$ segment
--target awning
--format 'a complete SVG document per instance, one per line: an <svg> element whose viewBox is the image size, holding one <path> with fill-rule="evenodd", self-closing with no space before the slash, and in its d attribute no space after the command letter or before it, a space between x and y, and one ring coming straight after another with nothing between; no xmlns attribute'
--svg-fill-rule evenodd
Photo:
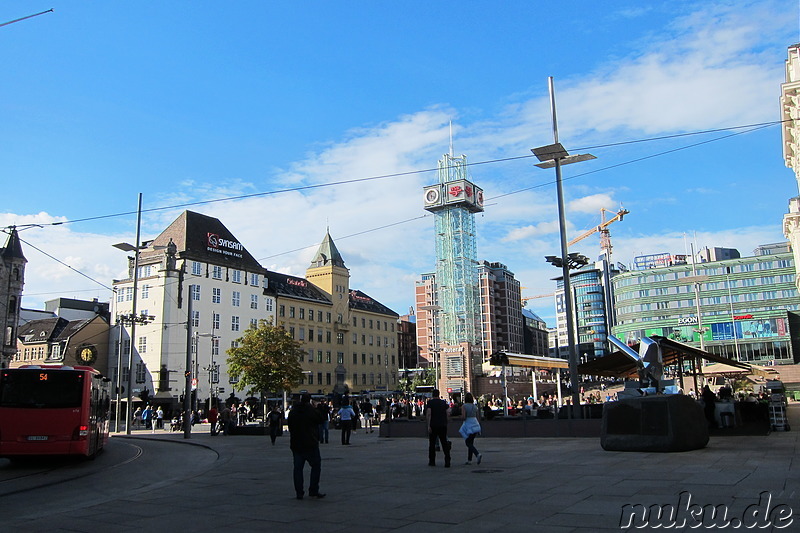
<svg viewBox="0 0 800 533"><path fill-rule="evenodd" d="M552 369L567 369L569 365L568 361L564 359L516 353L505 352L505 355L508 357L509 365L514 366L539 368Z"/></svg>
<svg viewBox="0 0 800 533"><path fill-rule="evenodd" d="M745 375L754 373L751 365L713 354L661 336L649 336L661 346L663 366L675 365L686 358L696 358L713 363L723 364L739 370ZM578 370L581 375L589 375L621 378L626 377L634 377L638 375L636 362L620 350L579 365ZM635 344L630 347L638 353L639 345Z"/></svg>

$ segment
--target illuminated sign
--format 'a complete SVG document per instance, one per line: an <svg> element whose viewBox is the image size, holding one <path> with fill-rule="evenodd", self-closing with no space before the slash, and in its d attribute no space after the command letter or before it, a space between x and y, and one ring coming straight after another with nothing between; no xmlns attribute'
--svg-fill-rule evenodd
<svg viewBox="0 0 800 533"><path fill-rule="evenodd" d="M240 242L220 237L217 233L207 233L207 250L210 251L239 258L244 257L240 252L244 251L244 247Z"/></svg>
<svg viewBox="0 0 800 533"><path fill-rule="evenodd" d="M287 284L289 285L293 285L301 287L307 287L307 282L304 280L299 280L291 278L287 278Z"/></svg>
<svg viewBox="0 0 800 533"><path fill-rule="evenodd" d="M734 320L738 320L751 319L753 318L753 315L749 314L745 315L734 315Z"/></svg>
<svg viewBox="0 0 800 533"><path fill-rule="evenodd" d="M693 325L698 324L698 319L695 315L691 317L682 317L678 319L678 324L681 325Z"/></svg>
<svg viewBox="0 0 800 533"><path fill-rule="evenodd" d="M353 300L360 301L367 303L372 303L373 301L371 298L365 297L359 295L353 294L349 295Z"/></svg>

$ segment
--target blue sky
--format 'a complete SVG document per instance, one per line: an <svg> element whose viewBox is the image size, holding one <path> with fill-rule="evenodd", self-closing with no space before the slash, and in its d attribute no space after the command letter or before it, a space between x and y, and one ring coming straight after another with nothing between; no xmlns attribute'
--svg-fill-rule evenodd
<svg viewBox="0 0 800 533"><path fill-rule="evenodd" d="M21 232L28 262L23 307L36 308L55 296L108 300L111 292L76 271L107 285L126 272L126 259L111 243L134 240L135 215L96 218L135 211L139 191L148 209L403 173L394 177L148 212L143 217L142 239L153 238L185 208L219 218L265 267L302 276L328 226L352 273L351 284L402 314L413 304L414 280L434 268L433 219L422 208L422 186L437 182L432 169L448 147L451 120L455 152L469 157L473 181L484 189L488 207L477 219L479 258L506 263L530 295L553 292L556 271L542 257L559 253L554 173L536 168L529 149L553 142L547 80L554 77L561 142L573 153L589 151L599 159L563 169L570 238L600 222L600 207L615 210L622 205L632 213L610 227L615 261L630 265L637 254L686 251L686 234L699 246L731 246L749 256L756 245L782 241L781 224L789 198L798 195L797 183L782 159L780 126L746 128L679 137L675 135L777 121L787 47L800 41L796 1L436 2L72 2L53 0L45 4L7 0L0 5L0 23L52 8L53 12L0 28L3 80L0 86L1 225L41 224ZM528 306L553 325L552 299L530 301ZM571 248L592 258L600 252L596 234Z"/></svg>

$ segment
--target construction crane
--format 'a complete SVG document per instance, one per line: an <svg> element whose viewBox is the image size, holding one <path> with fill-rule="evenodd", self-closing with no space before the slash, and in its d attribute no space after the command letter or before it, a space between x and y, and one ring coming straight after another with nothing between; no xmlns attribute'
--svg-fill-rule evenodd
<svg viewBox="0 0 800 533"><path fill-rule="evenodd" d="M522 297L521 300L523 306L525 306L529 300L543 298L549 297L553 297L555 293L549 293L545 294L540 294L532 296Z"/></svg>
<svg viewBox="0 0 800 533"><path fill-rule="evenodd" d="M572 245L595 233L600 233L600 247L605 253L607 260L611 262L611 250L612 248L609 230L607 228L611 223L622 220L625 214L629 214L629 210L620 207L613 217L606 221L606 213L614 212L601 207L601 224L585 232L569 241L568 246Z"/></svg>

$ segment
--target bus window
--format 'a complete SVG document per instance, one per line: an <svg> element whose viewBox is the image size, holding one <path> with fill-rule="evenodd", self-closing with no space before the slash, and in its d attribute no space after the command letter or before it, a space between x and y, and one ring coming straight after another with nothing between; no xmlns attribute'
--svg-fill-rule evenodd
<svg viewBox="0 0 800 533"><path fill-rule="evenodd" d="M84 375L80 372L40 369L18 369L12 372L3 371L0 377L0 407L27 408L60 408L81 407L82 401Z"/></svg>

